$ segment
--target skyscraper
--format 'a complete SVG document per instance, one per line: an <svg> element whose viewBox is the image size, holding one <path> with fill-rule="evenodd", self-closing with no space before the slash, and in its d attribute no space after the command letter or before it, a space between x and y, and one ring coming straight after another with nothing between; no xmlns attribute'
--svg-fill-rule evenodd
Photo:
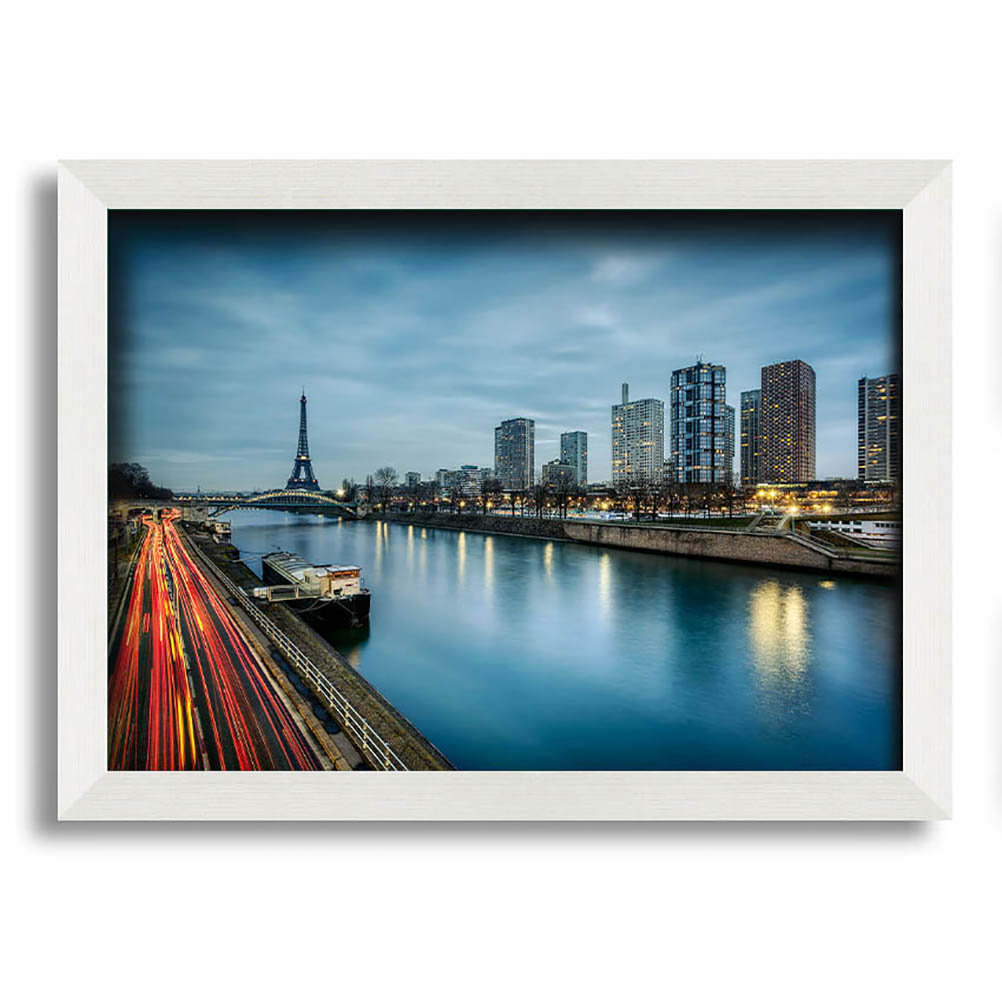
<svg viewBox="0 0 1002 1007"><path fill-rule="evenodd" d="M741 415L740 450L741 485L756 485L760 480L761 442L761 409L762 397L761 388L742 392L740 397Z"/></svg>
<svg viewBox="0 0 1002 1007"><path fill-rule="evenodd" d="M664 401L656 399L645 399L629 402L629 384L623 383L621 404L612 406L612 479L614 483L622 484L638 477L656 481L661 478L664 460Z"/></svg>
<svg viewBox="0 0 1002 1007"><path fill-rule="evenodd" d="M501 425L495 428L495 474L505 490L522 489L532 485L534 472L534 419L514 418L502 421Z"/></svg>
<svg viewBox="0 0 1002 1007"><path fill-rule="evenodd" d="M873 379L861 378L858 383L858 478L865 482L901 482L901 431L900 378L896 373Z"/></svg>
<svg viewBox="0 0 1002 1007"><path fill-rule="evenodd" d="M588 459L587 438L587 433L583 431L561 433L560 446L560 462L574 467L576 484L583 487L587 484Z"/></svg>
<svg viewBox="0 0 1002 1007"><path fill-rule="evenodd" d="M670 386L670 459L674 467L675 477L680 483L716 483L726 481L733 466L733 429L730 446L731 460L728 464L726 385L726 368L722 365L697 361L694 365L672 371Z"/></svg>
<svg viewBox="0 0 1002 1007"><path fill-rule="evenodd" d="M733 471L735 444L735 408L725 403L724 407L725 429L724 477L722 481L729 485L733 485Z"/></svg>
<svg viewBox="0 0 1002 1007"><path fill-rule="evenodd" d="M800 359L768 365L761 369L761 393L762 397L760 474L762 482L777 483L799 483L815 479L816 431L816 377L812 367Z"/></svg>

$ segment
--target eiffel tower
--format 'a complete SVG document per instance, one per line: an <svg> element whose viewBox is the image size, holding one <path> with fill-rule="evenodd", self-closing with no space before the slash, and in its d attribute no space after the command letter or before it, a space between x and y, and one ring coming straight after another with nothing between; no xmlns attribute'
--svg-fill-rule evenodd
<svg viewBox="0 0 1002 1007"><path fill-rule="evenodd" d="M313 471L309 453L307 435L307 420L306 407L307 399L304 388L300 401L300 426L298 447L291 474L285 488L291 490L304 490L319 491L320 487Z"/></svg>

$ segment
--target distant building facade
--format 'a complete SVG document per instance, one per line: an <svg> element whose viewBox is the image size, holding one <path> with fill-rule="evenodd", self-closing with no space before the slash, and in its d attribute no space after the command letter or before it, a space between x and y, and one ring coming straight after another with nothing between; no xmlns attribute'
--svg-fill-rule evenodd
<svg viewBox="0 0 1002 1007"><path fill-rule="evenodd" d="M673 463L676 480L681 483L721 483L729 481L733 463L733 409L731 413L732 432L728 443L728 407L726 403L726 368L722 365L697 361L694 365L673 371L670 384L670 459Z"/></svg>
<svg viewBox="0 0 1002 1007"><path fill-rule="evenodd" d="M724 475L721 481L731 486L734 480L735 430L735 408L725 403L724 408L725 430Z"/></svg>
<svg viewBox="0 0 1002 1007"><path fill-rule="evenodd" d="M575 484L583 487L587 485L588 475L588 458L587 433L583 431L574 431L561 434L560 445L560 463L573 466L575 470Z"/></svg>
<svg viewBox="0 0 1002 1007"><path fill-rule="evenodd" d="M456 485L468 496L475 497L481 494L484 475L485 470L475 465L463 465L456 473Z"/></svg>
<svg viewBox="0 0 1002 1007"><path fill-rule="evenodd" d="M901 422L900 377L896 373L877 378L861 378L858 383L858 479L866 483L883 482L901 483Z"/></svg>
<svg viewBox="0 0 1002 1007"><path fill-rule="evenodd" d="M814 481L816 465L816 377L812 367L800 359L768 365L761 369L761 441L760 474L762 483L797 483Z"/></svg>
<svg viewBox="0 0 1002 1007"><path fill-rule="evenodd" d="M558 458L542 465L541 481L542 485L549 487L561 485L566 486L580 485L577 480L577 466L565 463Z"/></svg>
<svg viewBox="0 0 1002 1007"><path fill-rule="evenodd" d="M662 476L664 458L664 401L656 399L645 399L629 402L629 386L625 382L622 386L621 404L612 406L612 480L614 484L622 484L638 477L656 481Z"/></svg>
<svg viewBox="0 0 1002 1007"><path fill-rule="evenodd" d="M756 485L760 479L762 394L760 388L741 392L740 401L741 414L740 427L740 469L742 485Z"/></svg>
<svg viewBox="0 0 1002 1007"><path fill-rule="evenodd" d="M436 482L443 494L450 495L457 490L470 497L475 497L481 494L484 480L492 476L494 470L467 464L455 470L441 469L436 471Z"/></svg>
<svg viewBox="0 0 1002 1007"><path fill-rule="evenodd" d="M410 471L405 474L405 484L408 489L416 488L421 483L421 476L420 472Z"/></svg>
<svg viewBox="0 0 1002 1007"><path fill-rule="evenodd" d="M495 476L501 481L503 489L507 490L527 488L533 484L534 472L534 420L525 418L514 418L503 421L495 430Z"/></svg>

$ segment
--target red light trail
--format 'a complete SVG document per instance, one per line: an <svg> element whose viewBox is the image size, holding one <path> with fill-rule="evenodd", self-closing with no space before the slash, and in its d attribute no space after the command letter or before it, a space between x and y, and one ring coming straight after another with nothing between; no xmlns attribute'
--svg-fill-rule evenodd
<svg viewBox="0 0 1002 1007"><path fill-rule="evenodd" d="M216 770L321 769L320 763L218 593L192 559L173 523L180 512L168 511L160 523L144 516L146 531L133 574L127 608L111 668L109 684L109 767L121 770Z"/></svg>

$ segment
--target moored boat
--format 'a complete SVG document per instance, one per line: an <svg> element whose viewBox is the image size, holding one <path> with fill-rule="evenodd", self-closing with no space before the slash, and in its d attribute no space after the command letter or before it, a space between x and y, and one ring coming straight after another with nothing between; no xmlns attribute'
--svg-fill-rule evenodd
<svg viewBox="0 0 1002 1007"><path fill-rule="evenodd" d="M369 589L364 586L360 567L355 565L311 564L294 553L274 552L262 556L262 575L267 587L253 589L252 596L259 600L287 604L303 616L319 624L336 628L364 626L369 618L371 597Z"/></svg>

